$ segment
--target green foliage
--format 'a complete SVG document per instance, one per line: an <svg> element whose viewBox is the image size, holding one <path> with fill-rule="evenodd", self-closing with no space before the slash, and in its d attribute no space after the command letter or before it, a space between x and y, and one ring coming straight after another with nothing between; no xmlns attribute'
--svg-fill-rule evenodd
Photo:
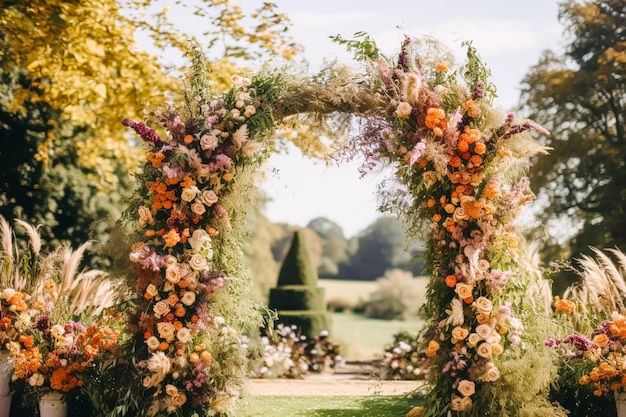
<svg viewBox="0 0 626 417"><path fill-rule="evenodd" d="M318 275L311 261L305 241L301 231L297 230L294 234L290 248L282 265L279 274L277 285L280 286L290 285L317 286Z"/></svg>
<svg viewBox="0 0 626 417"><path fill-rule="evenodd" d="M376 60L381 55L374 39L369 36L370 35L365 32L360 31L353 34L354 39L345 39L340 35L330 36L330 39L337 44L344 45L348 51L353 51L355 59L359 61L370 60Z"/></svg>
<svg viewBox="0 0 626 417"><path fill-rule="evenodd" d="M624 130L624 115L626 111L626 84L624 36L626 29L626 5L622 1L596 0L591 2L569 1L561 3L559 17L566 29L565 52L562 56L548 50L525 77L522 86L522 111L552 132L550 136L542 139L542 143L554 149L548 155L538 158L530 173L532 186L547 202L538 210L540 219L549 228L551 241L546 253L551 259L579 257L590 246L600 247L615 246L626 251L626 218L622 195L626 181L626 168L623 162L626 151L626 136ZM563 236L556 233L564 231Z"/></svg>
<svg viewBox="0 0 626 417"><path fill-rule="evenodd" d="M385 271L385 275L377 280L377 287L375 291L371 293L368 299L363 301L358 308L366 317L390 320L403 320L416 318L424 300L423 295L425 291L423 281L414 279L412 272L395 269Z"/></svg>
<svg viewBox="0 0 626 417"><path fill-rule="evenodd" d="M339 276L344 279L372 280L384 275L387 270L395 268L408 269L408 264L412 256L417 255L420 250L419 244L407 249L406 244L406 234L402 224L396 217L386 216L378 219L357 237L358 248L346 263L340 265ZM414 274L420 274L421 264L416 264L411 269Z"/></svg>

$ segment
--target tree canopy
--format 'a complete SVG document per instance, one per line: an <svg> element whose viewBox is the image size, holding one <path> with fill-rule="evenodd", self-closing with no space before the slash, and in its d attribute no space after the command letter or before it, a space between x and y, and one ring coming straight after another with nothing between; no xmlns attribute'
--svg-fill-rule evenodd
<svg viewBox="0 0 626 417"><path fill-rule="evenodd" d="M562 232L566 228L572 238L569 253L560 254L575 256L589 246L615 246L626 250L626 165L625 161L626 149L625 123L626 111L626 11L626 4L621 0L598 0L590 2L567 1L560 4L560 20L566 25L567 43L563 56L547 50L538 63L525 76L522 87L522 104L529 117L550 130L552 135L544 139L544 144L552 148L550 155L539 157L530 174L533 188L547 200L540 217L545 223Z"/></svg>
<svg viewBox="0 0 626 417"><path fill-rule="evenodd" d="M120 123L123 118L142 119L144 110L167 99L177 100L181 86L171 74L174 69L183 69L188 63L182 56L193 39L211 52L213 81L218 88L246 63L268 56L290 57L299 50L285 33L289 20L271 3L263 3L259 8L246 13L231 0L199 0L190 5L182 5L178 1L174 7L189 8L193 15L204 21L206 30L196 38L177 26L169 17L169 7L159 10L158 1L146 0L71 0L4 1L0 12L0 75L3 79L0 107L0 160L3 170L0 180L0 214L9 219L16 217L33 224L43 224L42 234L46 242L57 239L79 243L90 238L89 226L94 220L118 214L124 195L130 192L130 174L134 171L143 152L129 140L127 128ZM138 31L148 35L158 49L168 48L180 51L181 59L176 68L166 67L156 56L140 48L136 39Z"/></svg>

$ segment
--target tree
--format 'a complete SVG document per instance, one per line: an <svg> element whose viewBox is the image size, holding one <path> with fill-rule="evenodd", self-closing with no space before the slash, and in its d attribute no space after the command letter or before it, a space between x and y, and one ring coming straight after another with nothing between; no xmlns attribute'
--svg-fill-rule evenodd
<svg viewBox="0 0 626 417"><path fill-rule="evenodd" d="M348 244L341 227L328 219L322 217L318 217L310 221L307 227L316 232L321 240L322 246L322 256L320 265L318 270L319 275L323 277L336 277L339 272L339 264L344 263L348 260L347 248Z"/></svg>
<svg viewBox="0 0 626 417"><path fill-rule="evenodd" d="M626 64L626 3L621 0L597 0L583 3L572 1L561 3L559 18L566 26L569 42L562 57L548 50L536 65L532 67L523 80L521 101L528 116L551 131L550 137L544 139L543 144L552 148L549 155L538 158L530 173L532 186L546 202L540 215L544 223L557 226L558 230L572 228L569 255L575 257L590 245L601 247L615 245L624 251L626 243L626 166L624 162L626 154Z"/></svg>
<svg viewBox="0 0 626 417"><path fill-rule="evenodd" d="M410 257L409 253L405 250L405 233L402 225L396 217L388 216L378 219L358 236L358 250L349 260L349 264L342 264L340 272L341 278L348 279L373 280L384 275L386 270L396 268L405 269Z"/></svg>
<svg viewBox="0 0 626 417"><path fill-rule="evenodd" d="M123 118L140 119L145 108L179 96L180 84L167 74L175 68L165 68L156 56L139 49L135 37L136 29L148 34L159 49L171 48L185 53L192 37L176 27L168 17L167 9L151 14L158 2L150 0L9 1L0 8L0 73L4 80L0 111L0 154L3 164L2 188L4 195L0 200L0 213L11 219L16 216L30 223L46 225L41 231L45 242L69 239L74 242L84 242L90 235L89 226L97 219L116 217L123 204L122 196L130 192L130 173L134 171L143 153L129 138L128 129L120 123ZM264 56L292 56L298 49L284 33L288 22L287 17L277 12L274 4L266 3L245 15L239 6L228 0L198 0L191 8L208 29L197 41L212 51L214 84L222 87L234 72L243 70L241 65ZM177 69L183 69L188 61L181 59ZM95 233L95 237L102 239L103 233Z"/></svg>

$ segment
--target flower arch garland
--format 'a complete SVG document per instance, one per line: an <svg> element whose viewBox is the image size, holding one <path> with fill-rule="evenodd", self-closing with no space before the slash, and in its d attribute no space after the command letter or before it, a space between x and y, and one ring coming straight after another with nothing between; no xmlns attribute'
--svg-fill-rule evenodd
<svg viewBox="0 0 626 417"><path fill-rule="evenodd" d="M513 223L520 207L534 199L523 176L528 157L544 150L533 142L530 132L548 133L530 121L517 121L513 115L502 116L491 106L494 90L488 79L489 73L470 44L466 64L452 72L446 62L416 54L418 42L407 37L397 60L385 59L369 48L364 56L366 73L346 75L346 69L333 68L322 80L293 77L283 70L261 72L249 78L234 78L231 90L222 95L212 93L204 77L203 59L196 51L185 109L168 106L150 114L151 126L165 128L166 137L142 122L123 121L140 135L148 149L137 192L128 212L136 233L130 256L136 277L135 287L142 300L135 339L136 371L142 381L136 402L140 416L169 416L234 415L245 379L244 353L238 330L257 321L253 307L247 297L248 280L241 262L245 213L254 198L254 174L268 155L277 122L307 116L322 129L339 114L357 119L361 126L348 145L366 156L367 166L381 164L396 167L394 186L382 190L384 209L399 213L412 231L425 230L430 278L426 311L430 326L422 333L432 387L427 396L426 416L440 416L454 411L467 415L519 415L512 405L523 397L491 390L501 381L518 382L505 361L523 357L525 336L522 317L517 316L532 282ZM529 397L534 399L545 385L528 387ZM543 402L543 415L560 415ZM350 123L332 126L347 129Z"/></svg>

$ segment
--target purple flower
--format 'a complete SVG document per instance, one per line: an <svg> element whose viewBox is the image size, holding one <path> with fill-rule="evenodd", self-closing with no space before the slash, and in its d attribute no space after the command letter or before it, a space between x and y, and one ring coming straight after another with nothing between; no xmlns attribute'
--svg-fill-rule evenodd
<svg viewBox="0 0 626 417"><path fill-rule="evenodd" d="M485 87L483 82L482 81L478 81L475 86L472 98L476 100L482 99L484 97Z"/></svg>
<svg viewBox="0 0 626 417"><path fill-rule="evenodd" d="M51 323L49 317L46 315L42 315L37 318L35 325L36 328L41 331L45 333L49 331Z"/></svg>
<svg viewBox="0 0 626 417"><path fill-rule="evenodd" d="M122 124L135 130L135 131L144 141L153 143L156 147L162 145L163 141L155 131L142 122L135 122L127 118L122 121Z"/></svg>

